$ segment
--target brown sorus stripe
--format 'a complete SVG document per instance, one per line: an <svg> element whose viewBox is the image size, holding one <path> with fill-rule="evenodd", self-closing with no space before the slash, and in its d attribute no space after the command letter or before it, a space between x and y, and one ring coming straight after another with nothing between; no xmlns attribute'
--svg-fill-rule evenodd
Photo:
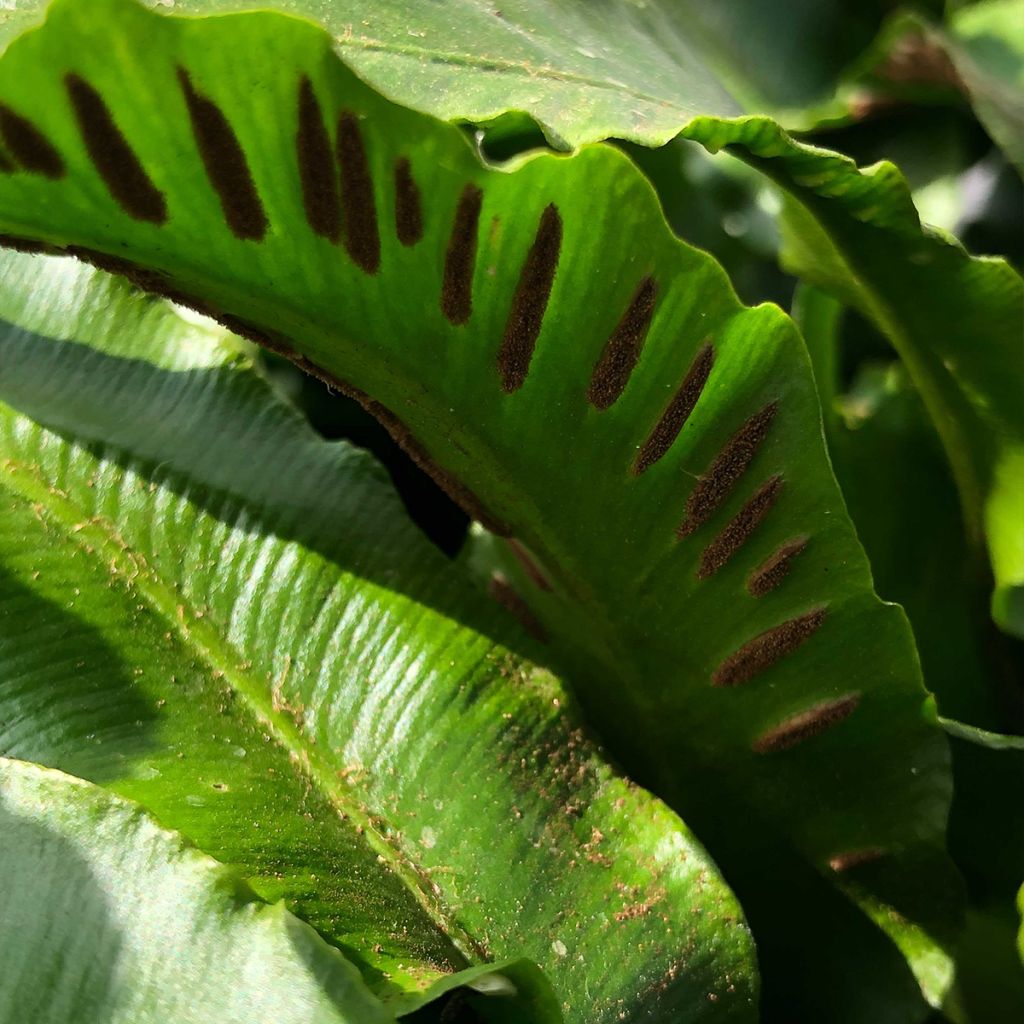
<svg viewBox="0 0 1024 1024"><path fill-rule="evenodd" d="M747 582L747 590L753 597L762 597L779 585L788 573L792 560L806 549L809 537L803 536L786 542L782 545L758 567L750 575Z"/></svg>
<svg viewBox="0 0 1024 1024"><path fill-rule="evenodd" d="M702 476L694 488L686 504L684 518L677 530L677 536L681 538L692 533L709 519L728 495L747 468L768 432L777 410L777 403L772 402L750 417L730 439L715 459L707 473Z"/></svg>
<svg viewBox="0 0 1024 1024"><path fill-rule="evenodd" d="M863 865L877 861L885 855L885 851L879 847L867 847L842 852L832 856L828 862L830 868L837 873L841 873L855 869Z"/></svg>
<svg viewBox="0 0 1024 1024"><path fill-rule="evenodd" d="M30 121L3 104L0 104L0 135L14 162L24 170L53 179L61 178L65 172L64 162L56 149L41 131Z"/></svg>
<svg viewBox="0 0 1024 1024"><path fill-rule="evenodd" d="M409 159L403 156L395 163L395 211L396 233L401 244L408 247L416 244L423 236L423 224L422 203L420 189L413 176Z"/></svg>
<svg viewBox="0 0 1024 1024"><path fill-rule="evenodd" d="M187 71L178 67L178 77L186 103L194 135L209 181L217 193L227 225L238 239L260 241L264 237L268 227L267 217L253 180L245 155L231 126L224 114L214 102L196 92Z"/></svg>
<svg viewBox="0 0 1024 1024"><path fill-rule="evenodd" d="M551 584L532 554L522 543L515 538L509 537L506 542L509 548L533 583L543 590L549 592L553 589Z"/></svg>
<svg viewBox="0 0 1024 1024"><path fill-rule="evenodd" d="M490 579L489 590L493 598L510 612L533 637L542 642L547 642L548 636L542 625L534 615L525 601L521 596L501 574L495 572Z"/></svg>
<svg viewBox="0 0 1024 1024"><path fill-rule="evenodd" d="M373 186L358 116L350 111L343 111L339 117L336 149L341 173L341 194L345 225L344 241L345 247L354 262L367 273L374 274L379 270L381 250Z"/></svg>
<svg viewBox="0 0 1024 1024"><path fill-rule="evenodd" d="M87 152L113 198L129 216L137 220L158 224L165 223L168 215L165 195L152 182L136 154L114 121L109 109L98 91L78 75L71 73L65 76L65 84Z"/></svg>
<svg viewBox="0 0 1024 1024"><path fill-rule="evenodd" d="M84 247L68 246L62 251L108 272L125 277L130 283L141 289L164 297L177 304L194 310L208 317L216 318L220 315L217 310L206 302L177 288L169 277L160 271L145 268L121 257L111 255Z"/></svg>
<svg viewBox="0 0 1024 1024"><path fill-rule="evenodd" d="M712 675L712 683L716 686L733 686L747 682L759 673L799 647L820 628L826 616L826 609L821 607L789 620L764 632L745 644L722 662Z"/></svg>
<svg viewBox="0 0 1024 1024"><path fill-rule="evenodd" d="M753 742L752 749L758 753L771 753L786 750L814 736L818 735L846 718L856 709L860 701L860 694L851 694L844 697L821 703L792 716L777 726L764 733Z"/></svg>
<svg viewBox="0 0 1024 1024"><path fill-rule="evenodd" d="M477 244L478 224L483 194L481 189L471 183L463 188L457 207L446 254L441 295L441 307L444 314L451 323L458 325L468 322L472 309L472 284Z"/></svg>
<svg viewBox="0 0 1024 1024"><path fill-rule="evenodd" d="M335 243L341 241L342 217L338 181L331 143L324 121L322 110L308 76L301 76L298 89L298 124L296 138L296 150L303 203L307 222L314 233Z"/></svg>
<svg viewBox="0 0 1024 1024"><path fill-rule="evenodd" d="M595 366L587 394L588 399L592 405L601 410L609 408L621 395L638 360L652 320L658 288L656 281L648 275L640 283L627 309L609 338Z"/></svg>
<svg viewBox="0 0 1024 1024"><path fill-rule="evenodd" d="M639 475L664 456L672 445L694 409L706 384L714 362L714 350L711 344L705 344L698 352L682 383L649 437L640 450L633 464L632 473Z"/></svg>
<svg viewBox="0 0 1024 1024"><path fill-rule="evenodd" d="M145 268L127 259L84 247L68 246L66 252L109 273L124 277L137 287L147 292L167 296L170 283L167 277L159 271Z"/></svg>
<svg viewBox="0 0 1024 1024"><path fill-rule="evenodd" d="M527 376L536 342L540 332L558 264L562 239L562 220L556 205L552 202L543 211L534 240L524 262L510 310L502 343L499 350L497 360L503 390L509 394L521 387Z"/></svg>
<svg viewBox="0 0 1024 1024"><path fill-rule="evenodd" d="M762 485L725 527L703 551L697 573L698 579L706 579L720 570L748 539L775 502L783 482L781 476L775 475Z"/></svg>
<svg viewBox="0 0 1024 1024"><path fill-rule="evenodd" d="M16 169L15 164L10 160L8 158L3 151L0 151L0 173L13 173Z"/></svg>

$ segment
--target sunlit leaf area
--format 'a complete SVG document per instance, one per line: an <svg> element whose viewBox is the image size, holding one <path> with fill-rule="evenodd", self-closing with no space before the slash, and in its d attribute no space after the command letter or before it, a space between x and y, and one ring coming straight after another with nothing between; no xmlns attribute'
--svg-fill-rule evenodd
<svg viewBox="0 0 1024 1024"><path fill-rule="evenodd" d="M1008 1024L1024 1017L1024 10L1010 0L0 0L0 1024Z"/></svg>

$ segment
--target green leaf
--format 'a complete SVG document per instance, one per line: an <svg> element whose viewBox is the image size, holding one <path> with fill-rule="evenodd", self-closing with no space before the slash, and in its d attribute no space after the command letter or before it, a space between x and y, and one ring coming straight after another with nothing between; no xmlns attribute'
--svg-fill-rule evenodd
<svg viewBox="0 0 1024 1024"><path fill-rule="evenodd" d="M951 43L950 54L966 86L979 118L1013 163L1024 174L1024 24L1019 5L1012 0L987 0L956 11L950 22Z"/></svg>
<svg viewBox="0 0 1024 1024"><path fill-rule="evenodd" d="M839 395L836 366L842 358L837 333L843 310L835 299L811 286L801 285L794 300L794 314L804 334L814 364L825 413L829 451L848 508L867 552L878 593L906 609L915 635L927 687L936 695L940 714L998 728L1003 692L1013 685L1002 679L1013 642L997 633L989 621L977 614L987 598L985 569L968 546L954 482L935 430L901 362L863 364L846 393Z"/></svg>
<svg viewBox="0 0 1024 1024"><path fill-rule="evenodd" d="M492 994L479 1010L484 1021L560 1020L559 1003L569 1020L751 1020L757 996L752 944L740 910L703 850L668 808L611 771L584 734L558 680L511 654L519 634L411 526L381 472L364 453L318 440L297 413L278 399L233 338L204 321L191 326L165 304L76 262L5 253L0 264L0 510L0 751L74 772L138 802L218 860L237 867L259 898L286 903L345 953L388 1007L403 1013L487 970ZM506 962L523 957L543 965L559 998L553 1004L528 966Z"/></svg>
<svg viewBox="0 0 1024 1024"><path fill-rule="evenodd" d="M1024 309L1024 281L1004 260L970 257L947 237L921 227L910 204L885 228L876 219L856 220L832 202L805 190L794 192L783 222L784 262L788 269L836 295L871 318L890 339L907 368L938 431L957 484L969 542L987 550L994 577L992 615L1002 629L1024 637L1024 471L1024 408L1019 400L1024 381L1024 348L1020 343ZM879 165L876 198L898 199L906 188L891 166ZM886 176L892 187L881 187Z"/></svg>
<svg viewBox="0 0 1024 1024"><path fill-rule="evenodd" d="M736 886L758 932L777 1011L838 1021L862 1019L883 1005L900 1021L923 1012L917 984L886 937L857 912L837 877L874 856L932 890L935 908L953 891L940 850L949 790L947 749L926 699L903 613L879 602L823 450L817 396L803 344L788 318L774 307L744 308L715 262L671 236L650 187L620 151L593 145L568 158L544 153L498 168L484 167L458 130L389 103L336 60L328 37L307 25L267 14L193 20L156 17L120 0L56 3L43 30L17 40L0 63L0 97L55 147L65 173L28 129L11 130L21 168L0 179L0 231L85 255L154 289L182 296L361 398L478 516L516 535L538 583L522 597L558 641L555 657L571 674L579 700L619 760L688 818ZM720 128L767 150L788 141L758 136L760 121ZM867 990L847 970L851 948L876 980ZM788 988L793 957L807 960L797 992ZM334 149L340 154L342 191L337 191Z"/></svg>
<svg viewBox="0 0 1024 1024"><path fill-rule="evenodd" d="M529 110L552 140L572 146L612 136L662 143L674 136L685 121L698 114L735 115L745 110L782 111L803 119L800 108L830 99L837 72L861 53L877 31L881 11L872 3L852 9L840 0L738 0L726 5L711 0L641 3L605 0L598 17L584 6L546 4L540 0L511 0L498 6L488 0L463 0L456 16L428 0L380 3L373 0L269 0L261 6L316 21L330 33L335 50L362 77L392 99L447 119L488 120L509 110ZM19 0L14 11L0 10L0 46L39 19L44 0ZM248 0L148 0L150 6L203 15L251 9Z"/></svg>
<svg viewBox="0 0 1024 1024"><path fill-rule="evenodd" d="M1024 959L1020 955L1019 936L1020 923L1016 905L1024 871L1024 821L1019 813L1021 785L1024 775L1024 737L997 734L945 718L941 723L952 739L956 788L950 820L950 849L964 873L970 897L967 921L958 952L957 984L950 997L954 1005L966 1011L970 1020L1014 1020L1024 1011Z"/></svg>
<svg viewBox="0 0 1024 1024"><path fill-rule="evenodd" d="M1007 750L1024 751L1024 737L1013 735L1006 735L995 733L951 719L940 719L940 724L949 735L991 750Z"/></svg>
<svg viewBox="0 0 1024 1024"><path fill-rule="evenodd" d="M953 88L964 93L989 134L1019 171L1024 173L1024 20L1016 0L983 0L961 5L949 13L945 25L941 26L914 12L902 12L891 20L875 45L872 59L886 61L894 51L915 46L930 58L923 63L937 69L942 56L949 62L942 76L947 91Z"/></svg>
<svg viewBox="0 0 1024 1024"><path fill-rule="evenodd" d="M997 633L991 623L976 611L985 604L970 551L966 546L954 483L921 401L901 364L863 365L848 392L838 396L834 368L841 358L837 328L842 310L835 300L811 287L800 286L793 309L808 341L827 414L829 451L848 506L866 548L879 592L905 606L918 642L926 682L937 696L940 711L976 721L994 722L1020 682L1013 678L1013 641ZM956 984L942 1004L953 1020L981 1021L1016 1018L1022 1007L1024 983L1012 949L1015 924L1013 897L1020 882L1024 856L1017 805L1024 764L1018 755L994 756L990 751L1024 751L1024 738L999 735L944 717L939 721L954 741L954 798L951 816L950 848L965 876L970 899L966 926L956 947ZM906 945L913 939L895 931L894 938Z"/></svg>
<svg viewBox="0 0 1024 1024"><path fill-rule="evenodd" d="M615 65L615 77L588 79L573 63L583 54L565 38L581 28L561 11L553 21L525 6L496 27L492 7L472 21L459 53L431 44L410 47L406 35L424 38L437 34L429 8L412 7L426 22L412 25L405 5L396 23L376 5L358 24L375 26L369 35L355 32L351 14L340 21L330 5L279 2L283 8L322 20L348 62L388 95L443 117L484 120L521 107L540 121L554 143L566 146L612 136L658 146L678 133L714 152L726 146L771 176L805 205L814 219L792 217L788 269L838 293L875 320L907 362L941 434L955 474L974 544L988 546L994 572L993 615L1003 629L1018 636L1024 634L1024 536L1013 527L1024 511L1021 413L1006 397L1024 387L1024 358L1015 359L1023 303L1020 277L1002 260L970 259L949 240L920 230L907 187L889 163L862 173L847 158L795 142L765 117L731 118L741 110L725 93L709 86L710 74L655 73L685 90L685 101L660 100L649 109L644 102L659 93L656 85L633 83L634 69L650 67L651 40L679 42L684 66L701 68L688 33L700 39L697 50L721 54L718 31L728 31L728 50L750 39L759 59L742 61L743 68L785 68L784 82L793 82L793 60L761 61L762 36L750 29L751 17L768 32L774 24L784 29L769 49L777 55L792 41L802 48L813 31L792 32L792 4L781 19L766 6L709 5L700 20L687 7L684 30L666 26L684 7L647 6L639 30L624 4L607 23L612 41L594 45ZM973 6L956 16L965 20L964 36L989 52L992 24L999 23L1000 66L1019 70L1001 9L972 19ZM39 0L32 0L10 24L10 32L38 19ZM485 52L491 43L505 55L526 45L515 70ZM921 293L944 295L941 311L917 299ZM816 22L821 3L800 6L799 14ZM771 107L746 91L748 109ZM1011 109L1009 86L999 86L1002 106ZM525 71L530 75L522 90L508 85ZM200 10L210 10L211 0L184 0ZM824 25L844 25L834 12L821 18ZM953 364L964 380L946 381ZM847 39L862 38L846 25L841 34ZM766 27L756 12L768 12ZM642 47L644 60L630 59ZM506 24L521 29L510 36ZM232 6L217 0L216 10Z"/></svg>
<svg viewBox="0 0 1024 1024"><path fill-rule="evenodd" d="M0 894L0 942L5 952L0 978L0 1011L6 1019L51 1024L84 1020L141 1024L205 1019L242 1024L271 1019L285 1024L385 1024L396 1019L365 987L355 968L280 904L267 907L228 869L193 849L176 833L166 831L136 805L65 774L20 761L0 758L0 850L4 882Z"/></svg>

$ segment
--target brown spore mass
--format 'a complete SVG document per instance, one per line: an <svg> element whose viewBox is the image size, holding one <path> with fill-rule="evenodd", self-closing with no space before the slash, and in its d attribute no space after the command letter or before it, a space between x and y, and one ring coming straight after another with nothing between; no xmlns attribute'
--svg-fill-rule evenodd
<svg viewBox="0 0 1024 1024"><path fill-rule="evenodd" d="M394 175L395 183L395 211L396 233L399 242L406 247L413 246L422 238L424 229L421 192L413 176L409 158L403 157L396 162Z"/></svg>
<svg viewBox="0 0 1024 1024"><path fill-rule="evenodd" d="M536 342L540 332L558 264L563 234L562 220L556 205L552 202L543 210L535 238L525 259L510 310L502 343L499 349L497 360L503 390L509 394L521 387L527 377Z"/></svg>
<svg viewBox="0 0 1024 1024"><path fill-rule="evenodd" d="M507 580L500 574L494 573L489 582L489 591L492 597L516 618L520 623L533 637L541 642L547 642L548 636L542 625L533 613L523 598Z"/></svg>
<svg viewBox="0 0 1024 1024"><path fill-rule="evenodd" d="M620 397L638 360L652 320L659 286L652 276L647 276L640 282L628 307L610 336L594 368L587 394L589 402L599 410L607 409Z"/></svg>
<svg viewBox="0 0 1024 1024"><path fill-rule="evenodd" d="M373 184L358 116L350 111L343 111L339 117L336 147L341 176L341 197L344 214L344 245L352 260L368 274L376 274L380 266L381 250Z"/></svg>
<svg viewBox="0 0 1024 1024"><path fill-rule="evenodd" d="M807 546L809 538L804 535L783 544L759 566L750 575L747 582L747 590L753 597L762 597L777 587L788 574L793 559L803 552Z"/></svg>
<svg viewBox="0 0 1024 1024"><path fill-rule="evenodd" d="M821 733L845 719L858 707L861 698L858 692L834 700L823 702L790 717L779 725L764 733L753 742L752 749L758 753L771 753L789 749L806 740Z"/></svg>
<svg viewBox="0 0 1024 1024"><path fill-rule="evenodd" d="M314 233L334 243L341 242L342 216L337 174L330 140L325 124L321 107L308 77L303 76L299 83L297 102L298 106L298 124L296 138L296 150L304 210L308 224Z"/></svg>
<svg viewBox="0 0 1024 1024"><path fill-rule="evenodd" d="M112 197L125 212L134 219L159 225L166 222L168 214L165 196L152 182L136 154L115 122L103 98L93 86L76 74L70 73L65 76L65 85L86 150Z"/></svg>
<svg viewBox="0 0 1024 1024"><path fill-rule="evenodd" d="M481 188L468 183L463 189L457 206L446 254L441 295L441 308L447 319L456 326L468 322L472 309L472 281L476 255L478 227L483 195Z"/></svg>
<svg viewBox="0 0 1024 1024"><path fill-rule="evenodd" d="M712 675L712 684L717 687L734 686L748 682L758 674L798 648L820 628L826 617L826 608L820 607L783 623L764 632L742 646L722 662Z"/></svg>
<svg viewBox="0 0 1024 1024"><path fill-rule="evenodd" d="M706 579L720 570L744 544L774 504L781 489L783 481L781 476L775 475L763 484L706 548L702 554L697 573L698 579Z"/></svg>
<svg viewBox="0 0 1024 1024"><path fill-rule="evenodd" d="M47 138L33 123L4 104L0 104L0 135L14 162L22 169L52 179L60 179L65 173L64 162L57 150Z"/></svg>
<svg viewBox="0 0 1024 1024"><path fill-rule="evenodd" d="M714 361L714 350L712 344L705 344L698 352L683 381L635 459L632 470L635 475L641 474L665 455L678 436L699 400L710 374Z"/></svg>
<svg viewBox="0 0 1024 1024"><path fill-rule="evenodd" d="M178 77L186 103L194 135L209 181L217 193L227 225L233 234L241 240L261 241L266 234L268 221L243 150L229 122L219 107L212 101L196 92L187 71L179 67Z"/></svg>
<svg viewBox="0 0 1024 1024"><path fill-rule="evenodd" d="M750 417L730 439L716 457L706 474L702 476L693 490L686 504L684 518L677 530L677 536L681 538L691 534L709 519L728 495L749 465L768 432L777 410L777 402L772 402Z"/></svg>

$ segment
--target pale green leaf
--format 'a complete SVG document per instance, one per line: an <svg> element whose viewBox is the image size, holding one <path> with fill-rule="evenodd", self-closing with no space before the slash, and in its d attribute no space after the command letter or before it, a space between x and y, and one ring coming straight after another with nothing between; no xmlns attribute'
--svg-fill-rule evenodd
<svg viewBox="0 0 1024 1024"><path fill-rule="evenodd" d="M166 831L138 806L63 773L0 757L0 946L4 951L0 980L0 1017L7 1021L30 1021L34 1024L174 1024L202 1020L239 1024L271 1019L280 1024L385 1024L396 1019L367 989L355 968L280 904L267 907L231 871L192 848L178 834Z"/></svg>

